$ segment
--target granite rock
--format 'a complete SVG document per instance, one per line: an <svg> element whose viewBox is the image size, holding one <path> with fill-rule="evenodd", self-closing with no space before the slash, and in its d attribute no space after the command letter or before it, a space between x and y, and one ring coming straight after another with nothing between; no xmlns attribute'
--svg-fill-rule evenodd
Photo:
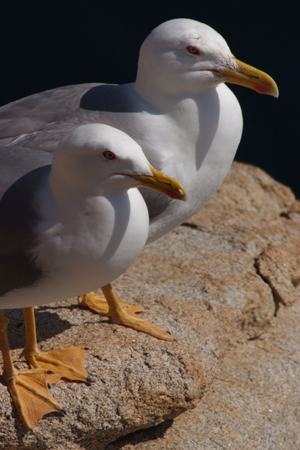
<svg viewBox="0 0 300 450"><path fill-rule="evenodd" d="M128 302L150 306L146 319L170 331L177 342L162 342L141 333L112 324L105 318L79 308L75 299L35 309L40 349L47 350L68 345L88 347L85 366L90 376L97 381L90 386L60 381L52 389L52 393L68 412L65 416L54 414L45 417L32 432L26 432L20 424L4 383L0 383L0 447L12 450L60 449L113 450L120 449L133 450L243 448L299 448L299 438L295 427L300 415L298 396L289 397L300 389L296 368L300 361L296 331L299 326L299 294L300 266L299 262L300 208L290 189L276 182L261 170L247 165L234 163L225 181L213 198L191 219L168 235L146 247L139 259L114 285L118 295ZM9 336L16 368L27 367L19 356L24 344L24 328L21 310L7 311L10 321Z"/></svg>

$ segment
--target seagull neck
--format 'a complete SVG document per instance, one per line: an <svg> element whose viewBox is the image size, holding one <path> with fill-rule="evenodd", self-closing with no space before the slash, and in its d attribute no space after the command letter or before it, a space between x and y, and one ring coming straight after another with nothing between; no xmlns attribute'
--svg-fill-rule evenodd
<svg viewBox="0 0 300 450"><path fill-rule="evenodd" d="M162 113L166 113L173 110L176 105L182 100L183 96L181 95L177 95L172 92L167 92L161 88L147 78L147 82L141 81L138 76L134 86L134 91L138 94L140 98L148 103L157 110Z"/></svg>
<svg viewBox="0 0 300 450"><path fill-rule="evenodd" d="M103 181L99 187L92 184L90 179L83 177L76 173L70 174L65 171L58 165L51 172L49 176L49 186L54 203L59 210L61 215L70 219L75 220L79 219L87 211L91 213L99 215L98 206L99 204L109 198L111 203L127 196L127 191L122 188L116 188L116 182L112 183L111 181Z"/></svg>
<svg viewBox="0 0 300 450"><path fill-rule="evenodd" d="M79 182L79 176L78 178L66 176L58 167L52 169L49 178L49 183L50 189L56 205L58 206L60 210L65 210L67 209L70 213L72 209L75 212L79 210L83 207L87 199L91 197L91 193L86 190Z"/></svg>

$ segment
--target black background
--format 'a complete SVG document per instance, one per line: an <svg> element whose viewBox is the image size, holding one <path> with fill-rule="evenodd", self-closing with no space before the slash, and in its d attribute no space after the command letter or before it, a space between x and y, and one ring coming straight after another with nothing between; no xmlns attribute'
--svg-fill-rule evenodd
<svg viewBox="0 0 300 450"><path fill-rule="evenodd" d="M212 0L206 1L192 0L172 1L166 0L114 1L26 0L16 2L12 0L2 0L0 7L0 46L1 73L0 106L34 93L60 86L88 82L124 83L134 81L140 45L153 28L166 20L183 17L206 23L219 32L226 40L235 56L245 62L265 71L275 79L280 91L279 99L261 95L242 87L230 85L241 103L244 119L244 131L236 160L250 163L261 167L278 180L292 187L293 191L300 197L300 153L298 132L299 110L299 65L300 26L298 1L270 0Z"/></svg>

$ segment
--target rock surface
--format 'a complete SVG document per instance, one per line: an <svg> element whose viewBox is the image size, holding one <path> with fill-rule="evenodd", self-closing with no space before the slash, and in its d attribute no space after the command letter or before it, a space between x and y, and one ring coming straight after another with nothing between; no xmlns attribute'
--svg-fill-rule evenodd
<svg viewBox="0 0 300 450"><path fill-rule="evenodd" d="M75 299L36 309L40 349L45 350L73 344L88 348L85 366L90 376L97 381L90 386L60 381L52 389L52 393L68 412L65 416L51 415L39 422L33 433L26 432L20 424L4 383L0 383L0 447L11 450L62 449L110 450L213 449L283 449L300 448L300 383L299 379L300 347L300 303L298 286L300 279L300 208L291 191L273 180L258 168L235 163L221 188L205 207L185 224L163 238L147 247L134 266L114 284L119 296L131 303L139 303L151 307L146 319L170 331L177 342L167 343L110 323L107 319L78 308ZM16 367L26 367L19 357L24 341L24 327L21 310L6 312L10 320L9 335Z"/></svg>

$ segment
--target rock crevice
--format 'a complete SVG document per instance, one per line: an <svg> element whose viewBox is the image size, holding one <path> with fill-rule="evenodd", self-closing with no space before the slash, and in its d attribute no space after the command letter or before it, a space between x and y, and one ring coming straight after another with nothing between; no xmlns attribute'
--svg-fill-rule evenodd
<svg viewBox="0 0 300 450"><path fill-rule="evenodd" d="M160 450L167 449L208 450L222 448L249 449L258 448L279 449L300 448L296 416L300 410L300 385L296 372L300 361L299 322L300 239L300 208L290 189L279 184L259 169L235 162L224 183L204 208L183 225L158 241L147 246L139 259L114 285L119 296L128 302L151 307L146 314L147 320L170 331L177 342L165 342L120 326L110 324L108 320L78 307L75 298L36 309L37 330L40 349L45 351L68 345L87 347L86 370L95 381L91 386L60 381L50 391L66 409L67 415L52 414L41 420L32 433L27 433L19 422L4 382L0 377L0 447L9 450L66 450L70 449L101 450ZM24 344L23 318L20 310L6 311L10 320L9 337L16 368L27 367L19 356ZM276 304L281 305L275 318Z"/></svg>

